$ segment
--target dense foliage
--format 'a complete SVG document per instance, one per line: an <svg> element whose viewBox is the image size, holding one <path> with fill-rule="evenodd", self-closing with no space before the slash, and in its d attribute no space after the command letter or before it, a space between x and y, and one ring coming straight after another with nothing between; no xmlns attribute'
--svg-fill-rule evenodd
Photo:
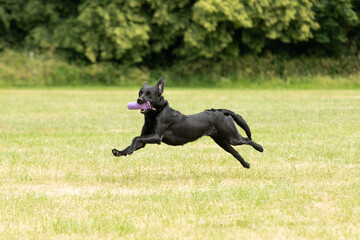
<svg viewBox="0 0 360 240"><path fill-rule="evenodd" d="M70 60L97 62L109 61L119 63L134 64L138 63L151 67L171 64L175 61L190 61L202 59L223 60L245 54L284 53L288 55L309 55L326 56L346 54L356 54L360 46L360 3L356 0L187 0L167 1L163 0L0 0L0 49L17 48L37 52L49 52L63 55Z"/></svg>

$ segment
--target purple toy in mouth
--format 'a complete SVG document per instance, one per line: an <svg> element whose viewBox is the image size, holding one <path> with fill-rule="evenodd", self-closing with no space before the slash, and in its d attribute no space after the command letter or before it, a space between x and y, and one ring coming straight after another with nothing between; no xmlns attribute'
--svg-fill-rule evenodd
<svg viewBox="0 0 360 240"><path fill-rule="evenodd" d="M138 109L142 111L145 111L153 108L151 106L150 103L151 102L142 103L144 104L139 104L136 102L130 102L127 104L127 108L130 110L136 110Z"/></svg>

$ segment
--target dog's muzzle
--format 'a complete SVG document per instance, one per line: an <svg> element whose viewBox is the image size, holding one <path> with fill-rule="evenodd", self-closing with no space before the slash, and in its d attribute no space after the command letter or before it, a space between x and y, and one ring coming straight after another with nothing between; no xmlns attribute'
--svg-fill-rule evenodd
<svg viewBox="0 0 360 240"><path fill-rule="evenodd" d="M137 103L140 104L144 104L146 102L143 98L139 97L137 100Z"/></svg>

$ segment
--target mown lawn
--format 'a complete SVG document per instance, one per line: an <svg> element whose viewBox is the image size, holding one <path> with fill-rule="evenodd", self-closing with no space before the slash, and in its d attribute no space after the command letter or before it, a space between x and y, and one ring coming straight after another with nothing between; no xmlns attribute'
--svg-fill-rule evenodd
<svg viewBox="0 0 360 240"><path fill-rule="evenodd" d="M44 90L2 90L0 92L0 239L234 239L360 239L360 90L209 90L205 89L187 90L165 89L165 96L172 107L186 114L191 114L210 108L228 108L242 115L251 128L253 139L264 146L264 153L260 153L248 146L235 147L252 166L249 170L244 168L230 155L221 149L208 137L181 147L172 147L163 145L150 145L128 157L116 158L111 155L111 148L123 149L140 131L144 118L139 112L126 110L127 102L136 100L137 90L66 90L62 89Z"/></svg>

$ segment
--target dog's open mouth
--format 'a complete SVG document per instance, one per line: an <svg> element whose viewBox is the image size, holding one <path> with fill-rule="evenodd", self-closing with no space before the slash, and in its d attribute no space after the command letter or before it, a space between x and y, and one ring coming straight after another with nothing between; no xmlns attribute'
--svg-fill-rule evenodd
<svg viewBox="0 0 360 240"><path fill-rule="evenodd" d="M156 108L151 107L150 102L147 109L141 109L140 112L141 113L143 114L151 110L156 111Z"/></svg>

